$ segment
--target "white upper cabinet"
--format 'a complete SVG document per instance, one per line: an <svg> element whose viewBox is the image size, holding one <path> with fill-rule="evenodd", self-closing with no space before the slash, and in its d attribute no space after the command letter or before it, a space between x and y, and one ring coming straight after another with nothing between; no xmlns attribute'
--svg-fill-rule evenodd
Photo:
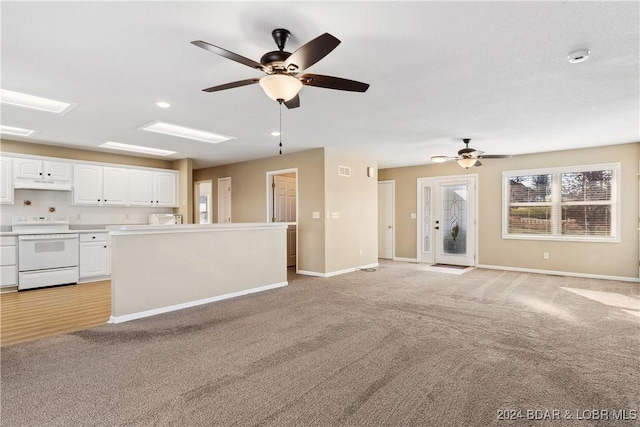
<svg viewBox="0 0 640 427"><path fill-rule="evenodd" d="M128 205L129 176L129 170L125 168L110 167L106 167L90 164L74 164L74 184L73 188L74 198L74 204L91 205Z"/></svg>
<svg viewBox="0 0 640 427"><path fill-rule="evenodd" d="M12 164L12 158L6 157L0 157L0 203L8 203L12 204L14 201L14 189L13 185Z"/></svg>
<svg viewBox="0 0 640 427"><path fill-rule="evenodd" d="M164 207L178 207L178 174L173 172L154 172L155 206Z"/></svg>
<svg viewBox="0 0 640 427"><path fill-rule="evenodd" d="M72 178L72 163L52 161L45 161L36 159L24 158L14 158L13 163L14 175L16 179L51 180L61 182L70 182Z"/></svg>
<svg viewBox="0 0 640 427"><path fill-rule="evenodd" d="M153 172L145 170L130 170L130 177L129 202L131 206L154 206L153 183Z"/></svg>
<svg viewBox="0 0 640 427"><path fill-rule="evenodd" d="M124 168L110 167L103 167L103 201L105 205L128 205L129 180L129 170Z"/></svg>
<svg viewBox="0 0 640 427"><path fill-rule="evenodd" d="M131 206L178 207L178 173L169 171L165 172L158 171L138 170L130 170L130 187L129 200Z"/></svg>
<svg viewBox="0 0 640 427"><path fill-rule="evenodd" d="M74 204L93 205L101 205L103 201L102 189L103 183L103 167L89 164L75 164L73 174L74 178L73 193L73 198Z"/></svg>

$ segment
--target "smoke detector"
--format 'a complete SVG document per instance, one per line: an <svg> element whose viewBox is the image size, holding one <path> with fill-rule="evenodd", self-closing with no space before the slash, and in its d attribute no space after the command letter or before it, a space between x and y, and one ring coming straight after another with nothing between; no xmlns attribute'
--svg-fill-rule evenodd
<svg viewBox="0 0 640 427"><path fill-rule="evenodd" d="M567 58L569 62L573 64L578 63L584 62L588 59L590 55L590 51L585 49L581 50L578 50L570 53Z"/></svg>

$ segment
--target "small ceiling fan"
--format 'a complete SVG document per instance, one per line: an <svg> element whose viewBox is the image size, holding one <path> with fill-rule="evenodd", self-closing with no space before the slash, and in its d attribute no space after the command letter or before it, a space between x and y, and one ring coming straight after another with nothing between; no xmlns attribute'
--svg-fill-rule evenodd
<svg viewBox="0 0 640 427"><path fill-rule="evenodd" d="M431 161L435 163L441 163L455 160L462 168L468 169L475 166L476 167L482 166L480 159L512 158L512 155L487 155L483 152L469 147L470 140L472 139L466 138L462 140L466 147L458 151L457 156L453 157L441 155L431 156Z"/></svg>
<svg viewBox="0 0 640 427"><path fill-rule="evenodd" d="M369 84L337 77L313 74L308 74L297 75L302 71L322 59L340 44L339 40L327 32L305 44L292 53L284 51L285 45L290 36L290 32L285 29L276 29L272 31L272 36L279 50L265 53L259 62L250 59L200 40L190 42L194 45L252 68L263 71L266 75L261 78L253 78L232 82L203 89L207 93L259 83L267 95L280 103L284 103L287 108L295 108L300 106L299 91L303 85L347 91L364 92L368 89Z"/></svg>

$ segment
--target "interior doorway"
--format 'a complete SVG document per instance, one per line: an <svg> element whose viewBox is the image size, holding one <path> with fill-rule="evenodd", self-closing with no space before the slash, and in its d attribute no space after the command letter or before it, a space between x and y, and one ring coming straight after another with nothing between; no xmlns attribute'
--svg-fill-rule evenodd
<svg viewBox="0 0 640 427"><path fill-rule="evenodd" d="M287 235L287 267L297 267L298 241L298 226L297 222L298 204L298 191L297 168L267 172L266 182L267 184L267 222L279 222L288 224Z"/></svg>
<svg viewBox="0 0 640 427"><path fill-rule="evenodd" d="M393 259L394 255L394 205L395 181L380 181L378 184L378 258L387 259Z"/></svg>
<svg viewBox="0 0 640 427"><path fill-rule="evenodd" d="M445 264L465 266L476 266L476 250L477 174L445 177L425 178L418 179L418 186L417 199L418 212L417 261L434 264Z"/></svg>
<svg viewBox="0 0 640 427"><path fill-rule="evenodd" d="M208 180L204 181L198 181L194 183L194 224L210 224L212 221L212 180Z"/></svg>
<svg viewBox="0 0 640 427"><path fill-rule="evenodd" d="M228 223L232 222L231 217L231 177L226 177L222 178L219 178L217 183L218 191L218 196L217 200L218 204L218 223Z"/></svg>

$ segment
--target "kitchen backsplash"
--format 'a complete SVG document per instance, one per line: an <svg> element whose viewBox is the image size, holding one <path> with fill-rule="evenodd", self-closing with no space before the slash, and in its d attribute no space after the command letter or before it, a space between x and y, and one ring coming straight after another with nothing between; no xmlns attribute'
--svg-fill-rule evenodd
<svg viewBox="0 0 640 427"><path fill-rule="evenodd" d="M125 224L148 224L148 214L155 213L173 213L173 208L159 208L108 206L84 206L72 205L72 192L68 191L20 190L14 190L14 205L4 204L0 205L0 226L4 230L11 226L11 216L28 216L63 215L69 216L70 226ZM50 212L50 208L54 208L56 212Z"/></svg>

